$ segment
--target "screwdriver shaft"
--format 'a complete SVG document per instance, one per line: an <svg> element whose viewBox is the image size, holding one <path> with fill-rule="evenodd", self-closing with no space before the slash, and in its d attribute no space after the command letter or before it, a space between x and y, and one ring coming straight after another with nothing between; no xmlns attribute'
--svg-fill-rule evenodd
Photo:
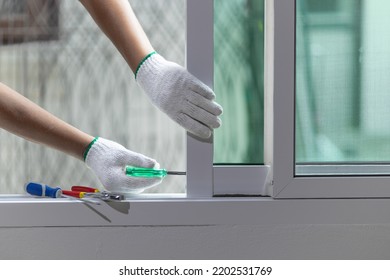
<svg viewBox="0 0 390 280"><path fill-rule="evenodd" d="M167 171L167 174L170 175L186 175L186 172L180 171Z"/></svg>

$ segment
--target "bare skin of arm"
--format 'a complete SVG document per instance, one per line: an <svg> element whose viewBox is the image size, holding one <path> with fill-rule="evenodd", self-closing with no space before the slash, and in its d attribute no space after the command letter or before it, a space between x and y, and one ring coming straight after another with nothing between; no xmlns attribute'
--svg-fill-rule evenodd
<svg viewBox="0 0 390 280"><path fill-rule="evenodd" d="M94 138L70 125L54 116L18 93L0 82L0 127L14 134L22 137L30 141L48 146L63 152L79 159L83 160L83 154L86 148Z"/></svg>
<svg viewBox="0 0 390 280"><path fill-rule="evenodd" d="M129 0L80 0L89 13L101 29L113 43L125 59L130 68L135 72L139 63L149 54L154 51L152 46L143 29L135 15L128 1Z"/></svg>

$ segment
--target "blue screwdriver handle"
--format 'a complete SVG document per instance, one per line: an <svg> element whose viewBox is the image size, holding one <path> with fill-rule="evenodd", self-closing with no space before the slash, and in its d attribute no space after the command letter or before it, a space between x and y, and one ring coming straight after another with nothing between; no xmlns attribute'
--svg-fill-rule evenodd
<svg viewBox="0 0 390 280"><path fill-rule="evenodd" d="M25 191L30 194L35 196L46 197L57 198L61 197L62 193L62 192L61 188L57 187L51 187L47 185L39 183L34 182L30 182L25 185Z"/></svg>

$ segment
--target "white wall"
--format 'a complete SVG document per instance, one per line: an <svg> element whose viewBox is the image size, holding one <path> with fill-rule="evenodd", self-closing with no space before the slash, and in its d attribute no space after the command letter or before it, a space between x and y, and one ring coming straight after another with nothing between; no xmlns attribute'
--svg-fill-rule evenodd
<svg viewBox="0 0 390 280"><path fill-rule="evenodd" d="M232 226L138 227L59 228L0 228L0 259L386 259L390 258L390 225L274 225L260 226L252 225L238 226Z"/></svg>

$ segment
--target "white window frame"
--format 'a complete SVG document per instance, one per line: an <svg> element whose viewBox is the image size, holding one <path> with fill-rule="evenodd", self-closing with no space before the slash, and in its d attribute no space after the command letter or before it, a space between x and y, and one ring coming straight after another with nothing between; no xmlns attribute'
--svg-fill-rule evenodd
<svg viewBox="0 0 390 280"><path fill-rule="evenodd" d="M202 141L187 134L187 197L191 198L220 196L229 195L268 195L266 185L266 181L270 166L260 165L243 166L239 165L231 166L213 166L213 142L211 138L209 141ZM213 89L214 69L214 0L187 0L187 67L189 71Z"/></svg>
<svg viewBox="0 0 390 280"><path fill-rule="evenodd" d="M390 176L366 175L350 175L352 166L344 166L344 173L349 173L348 176L341 176L340 173L336 176L326 176L322 173L317 176L296 176L295 167L295 78L295 34L296 0L287 1L283 0L274 0L275 21L274 34L274 84L273 105L274 111L273 115L274 121L274 146L272 163L273 167L273 194L275 198L379 198L390 197ZM313 166L305 166L306 170L315 170ZM323 166L328 172L331 171L330 166ZM363 167L356 167L357 171Z"/></svg>
<svg viewBox="0 0 390 280"><path fill-rule="evenodd" d="M289 127L285 122L292 124L287 119L292 116L281 110L273 110L277 105L291 113L292 106L286 106L286 98L293 101L283 90L291 90L284 81L280 82L280 71L286 75L277 64L286 59L292 59L290 50L283 47L283 34L291 40L291 27L283 25L290 22L284 17L291 16L291 10L284 10L286 5L291 8L289 0L266 0L266 98L266 121L265 156L266 163L274 164L273 170L266 166L257 166L249 168L221 168L212 166L212 143L199 141L188 136L188 155L195 157L194 161L189 160L189 190L187 195L169 195L155 194L141 195L120 203L103 203L99 205L89 205L76 200L62 199L36 198L20 195L0 195L0 227L45 227L136 226L151 225L155 226L194 225L257 225L280 224L381 224L390 223L390 204L388 199L278 199L292 186L288 184L296 178L286 177L283 171L290 172L294 165L288 167L280 160L285 159L282 151L287 151L286 143L277 136L287 136L280 131L285 127L292 133L293 126ZM189 45L189 69L211 86L212 71L210 69L213 60L209 48L207 58L202 61L207 64L207 72L200 67L198 72L192 65L191 56L197 61L206 53L201 51L199 57L191 55L192 49ZM191 5L198 5L198 13L212 14L200 8L214 10L211 4L213 0L188 0L191 15L197 9ZM272 180L276 189L274 198L257 196L265 189L272 190ZM210 17L206 29L213 28ZM275 142L273 142L273 122L275 122ZM225 174L226 170L239 172L232 174ZM201 21L205 21L204 14L198 15ZM221 197L218 192L229 195ZM274 12L276 16L274 33ZM248 196L242 192L253 193ZM275 49L273 38L275 32ZM210 41L211 33L207 32ZM311 185L316 188L322 185ZM198 30L201 34L206 30ZM246 186L241 189L244 181ZM275 74L275 83L272 81ZM191 37L188 42L192 44ZM275 72L273 70L275 59ZM276 32L282 32L278 36Z"/></svg>

